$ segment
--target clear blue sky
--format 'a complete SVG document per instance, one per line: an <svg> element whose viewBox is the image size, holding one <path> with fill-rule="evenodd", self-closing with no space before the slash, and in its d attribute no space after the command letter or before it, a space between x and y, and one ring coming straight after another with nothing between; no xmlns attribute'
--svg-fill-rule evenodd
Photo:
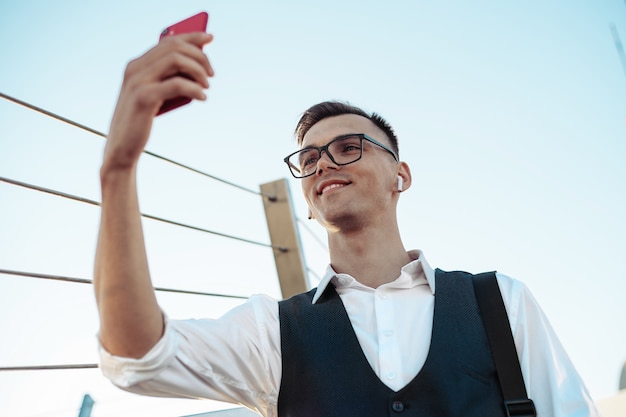
<svg viewBox="0 0 626 417"><path fill-rule="evenodd" d="M0 6L0 91L106 133L126 62L153 46L164 26L206 9L215 42L205 49L216 69L208 100L165 115L155 122L150 150L251 189L289 175L281 159L296 147L291 133L301 111L325 99L342 99L385 116L399 133L401 157L412 167L414 186L400 199L399 218L406 247L423 249L432 266L476 272L495 269L525 282L539 301L595 398L615 394L626 351L626 279L623 266L626 252L626 76L609 28L611 22L626 43L626 6L622 0L545 2L533 0L511 4L495 1L334 2L244 1L62 1L3 2ZM91 286L0 275L0 366L96 363L97 316ZM0 268L91 279L99 212L97 208L0 182ZM98 169L105 140L0 99L0 176L99 200ZM270 249L148 221L144 222L153 278L156 286L245 295L262 292L280 296ZM84 392L96 399L93 416L177 416L224 406L211 403L140 398L113 388L96 370L0 372L0 415L23 417L75 416ZM269 244L261 198L145 156L140 165L140 198L143 212ZM216 317L238 302L195 296L158 294L164 309L172 317ZM318 241L325 233L314 223L306 223L302 238L313 283L325 268L328 256ZM306 209L296 181L289 178L297 216L306 220Z"/></svg>

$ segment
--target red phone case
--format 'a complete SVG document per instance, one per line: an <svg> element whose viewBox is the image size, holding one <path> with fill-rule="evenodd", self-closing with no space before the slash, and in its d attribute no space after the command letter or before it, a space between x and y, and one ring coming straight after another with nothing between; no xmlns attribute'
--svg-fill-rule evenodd
<svg viewBox="0 0 626 417"><path fill-rule="evenodd" d="M163 30L160 35L159 41L165 37L184 33L199 32L206 32L206 29L208 21L208 13L204 12L201 12L197 14L172 25ZM179 97L165 101L157 113L159 115L182 106L191 102L191 99L186 97ZM177 76L183 76L188 77L184 74L180 74Z"/></svg>

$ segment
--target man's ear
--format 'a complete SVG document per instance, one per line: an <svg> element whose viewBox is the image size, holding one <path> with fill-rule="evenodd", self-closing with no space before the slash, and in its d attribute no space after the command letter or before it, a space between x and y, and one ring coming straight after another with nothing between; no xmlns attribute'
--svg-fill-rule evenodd
<svg viewBox="0 0 626 417"><path fill-rule="evenodd" d="M401 162L398 164L397 177L398 184L397 191L402 192L407 190L411 186L412 182L412 177L410 169L406 162Z"/></svg>

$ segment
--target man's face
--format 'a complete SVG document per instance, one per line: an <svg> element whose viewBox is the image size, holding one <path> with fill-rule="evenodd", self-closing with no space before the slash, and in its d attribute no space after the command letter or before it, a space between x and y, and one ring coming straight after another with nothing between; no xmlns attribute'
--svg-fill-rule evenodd
<svg viewBox="0 0 626 417"><path fill-rule="evenodd" d="M302 190L314 217L330 231L362 227L365 223L395 212L398 170L401 165L394 160L393 156L381 148L367 141L363 141L363 152L361 160L348 165L339 166L333 163L324 151L317 165L317 172L313 175L302 179ZM302 148L309 146L322 146L341 135L356 133L364 133L386 145L390 145L389 140L381 130L367 118L352 114L345 114L324 119L312 126L303 139Z"/></svg>

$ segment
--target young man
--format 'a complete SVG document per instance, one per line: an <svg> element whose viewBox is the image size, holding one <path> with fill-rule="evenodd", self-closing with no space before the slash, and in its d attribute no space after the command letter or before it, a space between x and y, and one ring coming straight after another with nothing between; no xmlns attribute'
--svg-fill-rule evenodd
<svg viewBox="0 0 626 417"><path fill-rule="evenodd" d="M246 405L266 416L382 416L400 414L411 416L505 416L502 397L468 275L432 270L420 251L407 251L401 241L395 213L399 195L413 184L408 164L399 160L397 140L391 128L383 119L342 103L321 103L306 111L296 130L300 149L285 159L293 175L302 179L302 190L314 218L327 230L330 258L328 270L317 289L280 303L266 296L256 296L218 320L166 320L160 310L150 281L137 200L136 181L137 160L148 140L153 119L164 100L181 95L202 101L213 69L200 48L212 40L210 35L197 33L170 37L128 65L112 123L101 170L102 214L95 269L94 284L101 322L100 334L102 370L118 387L146 395L209 398ZM500 274L496 275L505 302L529 396L534 400L539 416L598 416L588 393L537 304L523 284ZM174 76L185 72L191 79Z"/></svg>

